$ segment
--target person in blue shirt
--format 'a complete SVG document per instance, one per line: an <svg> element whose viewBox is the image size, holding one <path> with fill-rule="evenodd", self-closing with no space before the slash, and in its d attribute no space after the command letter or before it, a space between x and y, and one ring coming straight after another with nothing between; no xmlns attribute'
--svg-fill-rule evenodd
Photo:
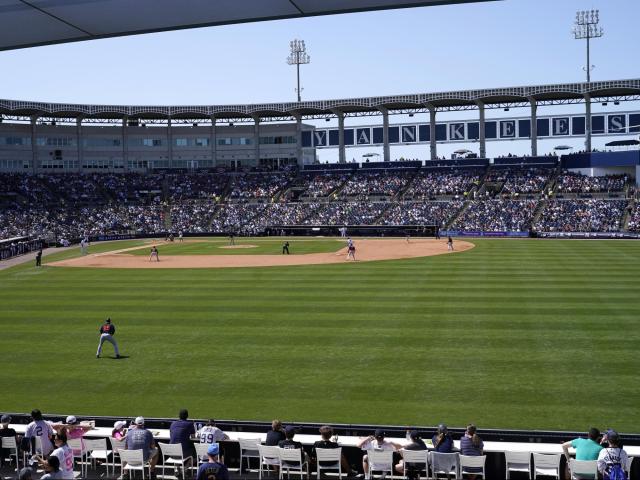
<svg viewBox="0 0 640 480"><path fill-rule="evenodd" d="M195 457L195 449L191 441L191 436L196 434L195 427L193 422L187 420L188 418L188 411L185 409L181 409L179 413L179 419L171 423L170 428L170 444L182 444L183 454L185 458L189 457L191 458Z"/></svg>
<svg viewBox="0 0 640 480"><path fill-rule="evenodd" d="M447 426L443 424L440 424L436 433L433 437L432 440L434 451L441 453L452 453L453 447L453 439L451 435L448 431Z"/></svg>
<svg viewBox="0 0 640 480"><path fill-rule="evenodd" d="M197 480L229 480L228 468L223 464L219 462L219 444L214 443L209 446L207 451L208 461L199 467L197 475Z"/></svg>

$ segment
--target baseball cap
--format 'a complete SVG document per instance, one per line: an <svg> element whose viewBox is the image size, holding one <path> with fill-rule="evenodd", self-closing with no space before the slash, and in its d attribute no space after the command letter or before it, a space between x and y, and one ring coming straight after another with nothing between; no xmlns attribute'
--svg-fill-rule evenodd
<svg viewBox="0 0 640 480"><path fill-rule="evenodd" d="M116 421L114 424L114 429L120 430L126 426L126 422L124 421Z"/></svg>
<svg viewBox="0 0 640 480"><path fill-rule="evenodd" d="M294 426L290 425L285 428L285 434L289 434L294 433L296 432L296 428Z"/></svg>
<svg viewBox="0 0 640 480"><path fill-rule="evenodd" d="M137 418L136 416L134 423L137 425L143 425L145 424L145 420L144 417L140 416L138 416Z"/></svg>
<svg viewBox="0 0 640 480"><path fill-rule="evenodd" d="M619 440L619 435L616 430L610 429L607 432L607 440L612 443L617 444Z"/></svg>
<svg viewBox="0 0 640 480"><path fill-rule="evenodd" d="M447 426L444 424L439 424L438 427L438 432L442 433L446 433L448 430Z"/></svg>
<svg viewBox="0 0 640 480"><path fill-rule="evenodd" d="M72 415L70 415L66 417L66 423L72 425L78 423L78 421L76 417Z"/></svg>
<svg viewBox="0 0 640 480"><path fill-rule="evenodd" d="M416 439L420 438L420 435L418 431L416 430L411 430L409 433L409 437L412 439Z"/></svg>
<svg viewBox="0 0 640 480"><path fill-rule="evenodd" d="M2 416L0 419L0 423L6 424L4 423L10 423L12 419L10 415L5 415L7 414L3 415Z"/></svg>
<svg viewBox="0 0 640 480"><path fill-rule="evenodd" d="M219 454L219 444L217 443L213 443L208 447L207 452L207 454L214 456Z"/></svg>
<svg viewBox="0 0 640 480"><path fill-rule="evenodd" d="M374 433L374 437L378 438L380 437L384 438L386 436L384 430L380 429L376 429Z"/></svg>

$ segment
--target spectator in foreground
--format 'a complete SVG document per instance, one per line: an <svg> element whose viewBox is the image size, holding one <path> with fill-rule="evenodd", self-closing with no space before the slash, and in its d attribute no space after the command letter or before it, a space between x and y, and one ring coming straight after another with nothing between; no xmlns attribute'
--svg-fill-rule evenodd
<svg viewBox="0 0 640 480"><path fill-rule="evenodd" d="M185 409L181 409L179 413L179 419L171 423L170 428L170 444L181 444L185 459L190 458L189 462L192 462L195 455L195 449L190 439L191 435L195 435L195 428L193 422L187 420L188 418L188 411Z"/></svg>
<svg viewBox="0 0 640 480"><path fill-rule="evenodd" d="M398 450L402 448L401 446L392 442L385 440L386 433L381 429L376 429L373 435L371 435L360 440L357 446L363 450ZM366 478L370 478L370 470L392 470L392 465L369 464L368 455L364 455L362 461L364 474Z"/></svg>
<svg viewBox="0 0 640 480"><path fill-rule="evenodd" d="M568 465L570 461L569 447L575 448L575 458L580 461L597 460L600 452L603 448L598 442L600 435L600 431L596 428L591 428L587 434L588 438L579 438L563 443L562 446Z"/></svg>
<svg viewBox="0 0 640 480"><path fill-rule="evenodd" d="M340 446L337 442L332 440L334 433L332 427L324 425L319 430L321 436L321 440L315 442L313 446L313 453L315 459L316 457L316 449L331 449L340 448ZM344 454L341 454L341 468L343 472L347 473L347 476L355 476L356 472L351 470L351 468ZM320 462L320 466L327 466L332 465L332 462Z"/></svg>
<svg viewBox="0 0 640 480"><path fill-rule="evenodd" d="M467 456L479 456L483 455L483 442L476 432L476 426L473 424L469 424L466 429L465 435L460 439L460 454ZM475 472L479 473L483 470L478 467L467 467L465 471L470 472L469 479L474 480L476 477Z"/></svg>
<svg viewBox="0 0 640 480"><path fill-rule="evenodd" d="M427 450L427 446L421 437L418 431L414 430L407 432L411 442L403 447L403 450ZM409 479L419 478L419 473L418 468L422 467L411 463L407 463L407 471ZM402 459L395 466L395 471L400 474L404 474L404 460Z"/></svg>
<svg viewBox="0 0 640 480"><path fill-rule="evenodd" d="M603 480L609 480L613 478L623 478L616 475L625 470L628 463L628 456L625 450L622 448L620 439L618 433L612 430L609 430L606 435L607 441L609 446L600 451L597 461L597 466L599 473L603 476Z"/></svg>
<svg viewBox="0 0 640 480"><path fill-rule="evenodd" d="M33 469L29 467L23 467L19 472L18 476L18 480L32 480L33 478Z"/></svg>
<svg viewBox="0 0 640 480"><path fill-rule="evenodd" d="M159 452L156 446L155 441L151 432L145 428L145 419L139 415L134 422L135 427L128 430L126 437L126 450L132 450L143 449L143 459L150 462L150 474L152 478L155 478L155 468L158 460Z"/></svg>
<svg viewBox="0 0 640 480"><path fill-rule="evenodd" d="M272 426L271 430L267 433L266 438L265 445L270 446L277 446L282 441L286 439L283 429L281 421L277 419L272 421Z"/></svg>
<svg viewBox="0 0 640 480"><path fill-rule="evenodd" d="M111 437L117 440L123 440L126 436L126 422L124 421L117 421L114 423L114 427L111 434Z"/></svg>
<svg viewBox="0 0 640 480"><path fill-rule="evenodd" d="M68 446L66 433L60 432L54 436L54 443L56 448L54 449L49 458L54 457L58 457L60 472L60 478L67 480L73 480L75 477L73 469L74 463L74 454L72 449ZM39 462L43 467L45 463L45 459L41 458Z"/></svg>
<svg viewBox="0 0 640 480"><path fill-rule="evenodd" d="M199 437L200 443L208 443L210 444L219 442L229 440L229 436L216 426L214 419L209 419L205 426L204 426L195 434Z"/></svg>
<svg viewBox="0 0 640 480"><path fill-rule="evenodd" d="M208 448L207 453L208 461L199 467L196 480L229 480L228 470L226 466L219 462L219 445L216 443L212 443Z"/></svg>
<svg viewBox="0 0 640 480"><path fill-rule="evenodd" d="M278 447L285 449L297 449L301 451L301 459L302 463L309 463L309 459L308 455L304 450L303 445L299 442L293 440L296 432L295 426L290 425L285 428L285 440L283 440L278 443ZM285 467L287 463L283 462L283 467Z"/></svg>
<svg viewBox="0 0 640 480"><path fill-rule="evenodd" d="M32 422L28 424L25 432L24 439L30 441L36 437L41 438L42 448L41 455L46 456L54 449L50 438L54 432L50 423L44 420L41 412L38 408L31 411Z"/></svg>
<svg viewBox="0 0 640 480"><path fill-rule="evenodd" d="M433 437L432 440L434 451L441 453L452 453L453 447L453 439L447 428L446 424L440 424L436 433Z"/></svg>
<svg viewBox="0 0 640 480"><path fill-rule="evenodd" d="M13 437L15 440L16 436L16 431L12 428L8 427L12 419L10 415L3 415L0 419L0 438ZM10 453L9 449L0 448L0 467L3 463L4 459L8 457Z"/></svg>
<svg viewBox="0 0 640 480"><path fill-rule="evenodd" d="M45 473L39 480L55 480L63 478L62 473L60 470L60 465L59 460L57 456L51 455L45 461L43 466Z"/></svg>

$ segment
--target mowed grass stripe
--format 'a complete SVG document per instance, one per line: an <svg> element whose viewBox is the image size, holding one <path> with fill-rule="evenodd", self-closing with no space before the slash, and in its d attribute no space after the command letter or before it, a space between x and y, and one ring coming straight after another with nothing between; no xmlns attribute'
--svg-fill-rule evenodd
<svg viewBox="0 0 640 480"><path fill-rule="evenodd" d="M635 349L640 335L637 330L640 244L632 242L510 241L481 239L475 249L456 255L370 263L227 270L178 270L132 271L46 268L39 272L29 265L0 272L0 310L2 381L16 387L0 397L5 410L26 411L34 407L77 414L174 415L177 408L188 406L193 416L268 420L275 417L299 421L355 422L462 425L472 420L485 427L584 429L587 424L608 424L624 431L637 430L639 396L633 380L640 364ZM109 314L115 319L121 346L127 360L94 359L99 320ZM54 375L60 395L42 396L33 386ZM603 406L601 392L615 391L620 400L613 411ZM117 241L109 248L125 248ZM24 366L25 352L33 352Z"/></svg>

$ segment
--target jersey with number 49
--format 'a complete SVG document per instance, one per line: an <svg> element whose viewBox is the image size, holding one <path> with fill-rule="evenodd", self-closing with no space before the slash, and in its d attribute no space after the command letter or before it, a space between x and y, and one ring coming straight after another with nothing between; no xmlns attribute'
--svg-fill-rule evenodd
<svg viewBox="0 0 640 480"><path fill-rule="evenodd" d="M60 465L60 470L62 474L61 479L74 480L74 476L73 465L74 463L73 450L66 444L56 449L51 453L57 457L58 457Z"/></svg>

